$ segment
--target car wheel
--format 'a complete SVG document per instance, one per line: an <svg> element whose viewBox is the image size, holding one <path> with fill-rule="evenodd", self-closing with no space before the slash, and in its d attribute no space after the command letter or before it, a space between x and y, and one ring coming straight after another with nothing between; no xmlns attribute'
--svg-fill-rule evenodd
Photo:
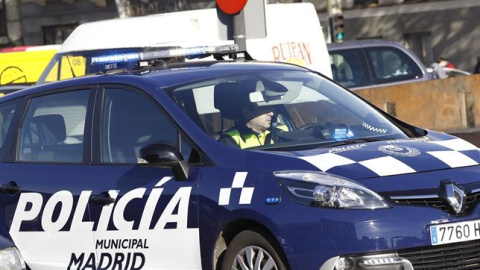
<svg viewBox="0 0 480 270"><path fill-rule="evenodd" d="M286 267L277 251L264 237L257 233L252 231L243 231L234 238L233 239L228 246L224 256L221 269L225 270L286 270Z"/></svg>

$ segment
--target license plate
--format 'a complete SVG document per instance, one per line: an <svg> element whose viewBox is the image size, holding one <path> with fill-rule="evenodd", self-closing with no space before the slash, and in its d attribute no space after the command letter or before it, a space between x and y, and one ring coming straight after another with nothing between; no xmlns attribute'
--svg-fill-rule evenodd
<svg viewBox="0 0 480 270"><path fill-rule="evenodd" d="M460 222L454 223L450 223L438 225L434 225L430 226L430 230L431 242L432 245L438 245L452 243L468 241L478 239L480 239L480 220L474 220L470 221Z"/></svg>

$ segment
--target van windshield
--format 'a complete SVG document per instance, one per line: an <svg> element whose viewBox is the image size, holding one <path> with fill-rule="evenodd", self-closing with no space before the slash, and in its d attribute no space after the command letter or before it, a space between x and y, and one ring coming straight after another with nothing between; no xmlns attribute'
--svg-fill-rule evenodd
<svg viewBox="0 0 480 270"><path fill-rule="evenodd" d="M62 53L57 53L50 62L42 74L37 84L59 81L71 78L85 76L85 75L101 73L117 69L123 69L132 70L140 58L142 53L160 49L167 50L173 47L158 47L154 48L146 47L142 48L121 48L70 52Z"/></svg>
<svg viewBox="0 0 480 270"><path fill-rule="evenodd" d="M340 144L380 140L401 139L417 136L388 119L381 113L348 91L320 76L309 72L272 70L226 76L186 85L170 90L171 96L192 120L210 136L216 140L236 147L247 148L273 149L277 150L329 146ZM254 119L260 120L255 123Z"/></svg>

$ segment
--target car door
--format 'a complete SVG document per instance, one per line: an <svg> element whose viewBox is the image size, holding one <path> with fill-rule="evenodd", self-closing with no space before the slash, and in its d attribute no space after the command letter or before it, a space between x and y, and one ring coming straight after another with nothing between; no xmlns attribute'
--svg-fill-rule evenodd
<svg viewBox="0 0 480 270"><path fill-rule="evenodd" d="M92 224L89 220L87 206L90 194L86 189L86 163L83 156L89 157L85 149L89 149L88 126L89 119L88 112L93 96L93 89L83 88L51 94L32 97L29 101L25 113L20 112L16 119L23 119L17 134L11 136L18 139L13 147L15 153L10 156L11 162L1 163L2 205L4 221L11 237L19 249L30 269L66 269L74 255L94 252L92 232ZM4 111L1 116L8 116L9 115Z"/></svg>
<svg viewBox="0 0 480 270"><path fill-rule="evenodd" d="M107 86L102 94L103 104L96 115L99 115L96 147L98 151L96 163L88 188L93 191L90 206L91 216L95 223L94 233L97 269L201 269L196 196L196 171L191 169L188 180L176 179L171 168L147 164L140 156L140 150L149 145L169 145L176 149L190 149L187 142L179 143L181 136L177 128L155 100L136 89L131 89L115 86ZM87 261L77 260L76 269L84 269ZM188 151L183 151L184 157L188 159Z"/></svg>

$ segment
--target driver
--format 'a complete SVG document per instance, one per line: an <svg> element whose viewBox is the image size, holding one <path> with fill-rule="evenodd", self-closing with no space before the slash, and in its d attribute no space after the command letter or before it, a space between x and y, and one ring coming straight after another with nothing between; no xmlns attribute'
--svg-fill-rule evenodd
<svg viewBox="0 0 480 270"><path fill-rule="evenodd" d="M259 146L267 144L273 144L274 140L271 135L272 131L271 129L273 113L273 109L268 106L259 106L255 104L244 105L241 111L241 118L236 121L237 125L233 128L221 134L219 141L228 145L239 147L241 149ZM286 126L282 126L278 127L274 127L274 133L277 131L286 131Z"/></svg>

